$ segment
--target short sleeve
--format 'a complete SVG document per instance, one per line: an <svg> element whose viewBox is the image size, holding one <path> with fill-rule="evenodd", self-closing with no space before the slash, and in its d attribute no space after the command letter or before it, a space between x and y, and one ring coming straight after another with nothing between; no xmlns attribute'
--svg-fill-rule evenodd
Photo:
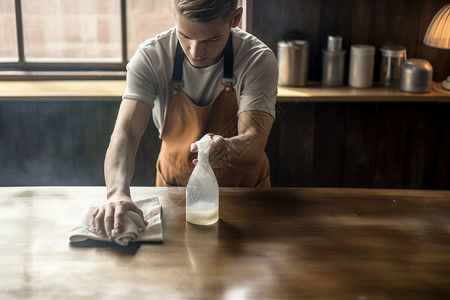
<svg viewBox="0 0 450 300"><path fill-rule="evenodd" d="M249 65L250 69L244 77L239 97L239 109L238 114L245 111L256 110L266 112L275 118L275 109L277 92L278 70L277 61L273 52L269 50L265 50L254 58L253 62Z"/></svg>
<svg viewBox="0 0 450 300"><path fill-rule="evenodd" d="M142 49L139 49L133 56L127 65L127 75L126 79L127 83L127 87L122 98L125 99L125 98L139 100L148 103L153 109L155 100L158 96L157 89L157 82L155 74L152 67L151 60Z"/></svg>

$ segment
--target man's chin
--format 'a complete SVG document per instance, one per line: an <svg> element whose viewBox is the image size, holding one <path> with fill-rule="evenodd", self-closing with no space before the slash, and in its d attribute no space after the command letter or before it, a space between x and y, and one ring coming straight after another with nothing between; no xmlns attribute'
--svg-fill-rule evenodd
<svg viewBox="0 0 450 300"><path fill-rule="evenodd" d="M197 68L202 68L206 67L210 65L208 59L200 60L195 60L189 59L190 62L192 66L193 66Z"/></svg>

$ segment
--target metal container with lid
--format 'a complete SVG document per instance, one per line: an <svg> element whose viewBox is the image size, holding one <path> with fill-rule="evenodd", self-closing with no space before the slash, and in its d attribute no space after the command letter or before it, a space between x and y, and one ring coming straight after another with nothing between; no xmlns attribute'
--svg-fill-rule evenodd
<svg viewBox="0 0 450 300"><path fill-rule="evenodd" d="M373 82L374 63L375 47L371 45L351 45L351 51L349 73L349 85L353 87L362 88L366 88L372 86Z"/></svg>
<svg viewBox="0 0 450 300"><path fill-rule="evenodd" d="M382 85L390 87L399 86L400 83L401 71L402 66L406 59L406 51L405 47L398 45L384 45L380 50L382 54L381 60L380 77L380 81Z"/></svg>
<svg viewBox="0 0 450 300"><path fill-rule="evenodd" d="M346 51L342 49L342 37L338 36L328 36L327 49L323 50L322 78L322 84L325 86L343 86L345 63L345 57Z"/></svg>
<svg viewBox="0 0 450 300"><path fill-rule="evenodd" d="M415 59L409 59L403 64L402 68L400 84L400 88L402 91L416 93L426 93L431 91L432 76L433 72L433 67L427 60L414 58Z"/></svg>
<svg viewBox="0 0 450 300"><path fill-rule="evenodd" d="M307 84L308 68L309 44L306 40L291 40L289 41L280 41L277 48L278 54L278 63L279 75L278 84L285 86L304 86Z"/></svg>

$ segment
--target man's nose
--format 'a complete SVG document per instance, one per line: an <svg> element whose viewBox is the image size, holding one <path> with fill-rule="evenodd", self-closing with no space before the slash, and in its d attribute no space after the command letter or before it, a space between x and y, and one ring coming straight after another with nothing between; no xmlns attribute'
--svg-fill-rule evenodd
<svg viewBox="0 0 450 300"><path fill-rule="evenodd" d="M204 49L202 43L197 41L192 41L192 43L190 49L191 56L194 58L200 58L202 54Z"/></svg>

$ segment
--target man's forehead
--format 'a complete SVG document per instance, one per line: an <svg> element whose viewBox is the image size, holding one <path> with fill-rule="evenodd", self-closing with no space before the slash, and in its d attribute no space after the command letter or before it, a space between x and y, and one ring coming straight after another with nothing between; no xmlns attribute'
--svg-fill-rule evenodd
<svg viewBox="0 0 450 300"><path fill-rule="evenodd" d="M228 32L232 28L221 20L215 20L211 22L205 23L194 22L189 20L182 16L178 16L175 21L176 21L176 26L177 32L186 37L191 39L200 40L207 40L217 38L222 36Z"/></svg>

